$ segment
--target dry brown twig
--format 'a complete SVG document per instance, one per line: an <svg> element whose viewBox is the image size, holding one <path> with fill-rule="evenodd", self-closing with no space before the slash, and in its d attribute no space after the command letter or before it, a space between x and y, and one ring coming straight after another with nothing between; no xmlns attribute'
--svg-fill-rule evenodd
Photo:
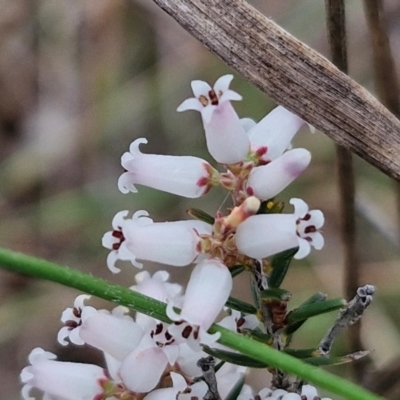
<svg viewBox="0 0 400 400"><path fill-rule="evenodd" d="M326 134L337 143L357 154L390 176L400 180L400 122L380 103L369 92L339 70L323 56L295 38L256 10L244 0L156 0L152 0L159 6L172 16L176 21L214 53L244 77L276 101L303 118Z"/></svg>

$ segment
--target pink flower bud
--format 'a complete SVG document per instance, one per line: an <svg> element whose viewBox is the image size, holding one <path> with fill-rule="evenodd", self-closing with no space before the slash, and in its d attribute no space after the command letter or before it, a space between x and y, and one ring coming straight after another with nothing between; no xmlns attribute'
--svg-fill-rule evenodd
<svg viewBox="0 0 400 400"><path fill-rule="evenodd" d="M310 152L304 149L298 148L286 152L282 155L266 165L253 168L249 176L247 183L247 192L262 200L271 199L282 191L300 175L307 167L311 160L311 156Z"/></svg>
<svg viewBox="0 0 400 400"><path fill-rule="evenodd" d="M252 151L256 153L263 149L267 150L262 158L263 161L270 161L275 159L284 153L290 146L291 140L298 131L305 123L303 120L283 107L279 106L273 110L258 123L249 130L248 133L250 139Z"/></svg>

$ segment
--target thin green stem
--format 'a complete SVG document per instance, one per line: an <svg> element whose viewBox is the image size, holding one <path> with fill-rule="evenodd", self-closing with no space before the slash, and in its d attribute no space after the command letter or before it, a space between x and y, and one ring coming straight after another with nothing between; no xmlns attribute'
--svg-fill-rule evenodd
<svg viewBox="0 0 400 400"><path fill-rule="evenodd" d="M16 272L56 282L136 310L166 322L170 322L165 313L166 305L163 303L135 292L127 288L112 284L106 281L81 272L33 257L0 248L0 265L4 268ZM221 336L219 342L246 355L297 376L302 379L310 382L335 394L343 396L349 400L382 400L383 398L377 396L354 384L316 367L306 364L299 360L254 340L223 328L214 324L210 329L210 333L220 332Z"/></svg>

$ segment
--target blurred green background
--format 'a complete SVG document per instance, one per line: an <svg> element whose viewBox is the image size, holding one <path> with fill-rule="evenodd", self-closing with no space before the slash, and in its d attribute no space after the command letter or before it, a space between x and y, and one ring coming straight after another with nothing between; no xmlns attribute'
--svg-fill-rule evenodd
<svg viewBox="0 0 400 400"><path fill-rule="evenodd" d="M111 228L111 219L117 211L146 209L156 221L187 218L185 209L196 206L214 215L226 195L217 188L200 200L189 200L140 187L138 194L122 195L117 188L117 180L122 171L119 158L135 138L146 137L149 142L142 150L151 153L196 155L212 161L206 150L200 117L196 112L176 113L177 106L190 95L190 80L201 79L213 83L218 77L231 71L149 0L0 0L0 246L48 259L126 285L134 284L135 267L125 264L120 275L112 275L104 264L108 251L101 246L102 235ZM399 232L393 181L355 156L357 195L357 246L362 265L361 284L369 283L377 286L376 298L363 319L362 338L365 348L372 350L372 370L379 370L400 354L400 266L398 260ZM62 310L70 306L78 293L74 290L0 270L0 399L18 400L20 387L18 376L31 349L38 346L57 353L61 359L102 363L98 352L85 347L62 347L55 342ZM294 263L283 286L292 292L291 309L317 291L326 292L331 298L343 295L343 249L339 232L338 191L335 176L335 152L333 142L318 131L313 135L305 128L295 139L294 146L303 146L313 152L312 164L300 178L279 196L282 201L294 196L304 198L312 208L321 208L327 217L324 232L326 244L322 251L313 253L304 261ZM328 57L323 0L252 0L252 4L295 36ZM350 76L374 93L371 45L361 0L349 0L347 8ZM231 87L243 95L244 101L234 104L240 116L260 120L275 104L234 72L235 78ZM295 343L301 347L315 347L337 315L329 314L304 324ZM398 0L386 0L384 4L386 21L396 65L400 65L400 4ZM166 267L175 279L185 283L191 269ZM236 283L235 294L249 299L246 278ZM335 354L346 353L346 343L344 339L334 347ZM259 388L265 378L258 370L256 384ZM330 370L347 376L348 369L342 367ZM395 399L400 397L396 388L389 397ZM110 308L108 304L94 300L93 304Z"/></svg>

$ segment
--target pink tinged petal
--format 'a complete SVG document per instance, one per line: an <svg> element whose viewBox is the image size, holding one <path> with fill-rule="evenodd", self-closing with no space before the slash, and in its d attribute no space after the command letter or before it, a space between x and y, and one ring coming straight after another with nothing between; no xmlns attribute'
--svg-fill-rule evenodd
<svg viewBox="0 0 400 400"><path fill-rule="evenodd" d="M120 377L119 374L119 370L121 366L121 362L110 355L104 352L104 356L108 372L111 377L115 382L120 383L122 382Z"/></svg>
<svg viewBox="0 0 400 400"><path fill-rule="evenodd" d="M220 99L220 103L227 101L240 101L242 100L242 96L236 92L231 90L224 91Z"/></svg>
<svg viewBox="0 0 400 400"><path fill-rule="evenodd" d="M195 80L191 82L191 86L194 96L197 98L201 96L205 96L208 97L208 93L213 89L211 87L207 82L199 80Z"/></svg>
<svg viewBox="0 0 400 400"><path fill-rule="evenodd" d="M275 397L279 398L279 396L283 397L285 395L289 393L285 390L281 389L276 389L276 391L275 389L271 395L271 397Z"/></svg>
<svg viewBox="0 0 400 400"><path fill-rule="evenodd" d="M137 193L137 190L133 183L135 179L135 175L129 172L125 172L119 177L117 185L118 185L118 189L124 194L126 194L130 192L135 193Z"/></svg>
<svg viewBox="0 0 400 400"><path fill-rule="evenodd" d="M218 163L225 164L234 164L243 160L246 156L249 150L250 146L249 138L242 125L237 115L230 102L223 102L216 107L209 122L203 116L203 120L208 150L212 156Z"/></svg>
<svg viewBox="0 0 400 400"><path fill-rule="evenodd" d="M296 393L289 393L285 395L282 398L282 400L302 400L300 396Z"/></svg>
<svg viewBox="0 0 400 400"><path fill-rule="evenodd" d="M311 217L309 222L313 224L316 228L317 229L319 229L324 225L325 219L323 214L322 211L318 210L313 210L308 213L312 216Z"/></svg>
<svg viewBox="0 0 400 400"><path fill-rule="evenodd" d="M311 160L311 156L310 152L304 149L300 148L288 151L268 164L254 168L251 172L247 184L247 189L257 197L263 200L266 200L272 198L282 191L300 175L308 166Z"/></svg>
<svg viewBox="0 0 400 400"><path fill-rule="evenodd" d="M316 250L320 250L323 248L324 244L324 238L320 232L315 232L308 235L312 238L312 245Z"/></svg>
<svg viewBox="0 0 400 400"><path fill-rule="evenodd" d="M143 330L133 321L123 318L116 317L112 315L99 312L95 315L93 315L83 321L79 334L82 339L88 344L110 355L120 361L136 348L143 336Z"/></svg>
<svg viewBox="0 0 400 400"><path fill-rule="evenodd" d="M309 255L311 248L310 242L305 239L301 238L298 238L299 248L299 249L294 256L295 259L302 259Z"/></svg>
<svg viewBox="0 0 400 400"><path fill-rule="evenodd" d="M135 256L135 258L177 266L185 266L193 262L199 253L197 246L200 240L200 238L193 227L198 225L185 222L177 221L175 222L154 223L147 226L134 226L132 225L130 229L126 231L126 242L129 249Z"/></svg>
<svg viewBox="0 0 400 400"><path fill-rule="evenodd" d="M265 117L252 129L248 132L250 139L253 152L254 151L261 147L268 147L268 152L265 157L269 160L273 160L282 154L288 148L293 137L305 123L303 120L281 106L278 106Z"/></svg>
<svg viewBox="0 0 400 400"><path fill-rule="evenodd" d="M127 388L135 392L144 393L149 392L155 388L159 381L168 363L167 357L162 349L158 347L151 347L137 353L135 351L128 355L123 361L120 371L120 375Z"/></svg>
<svg viewBox="0 0 400 400"><path fill-rule="evenodd" d="M299 246L298 237L296 233L296 220L295 216L288 214L270 214L268 215L256 215L250 217L238 226L235 237L236 244L240 252L250 257L257 259L261 259L291 248Z"/></svg>
<svg viewBox="0 0 400 400"><path fill-rule="evenodd" d="M255 125L256 127L256 123L253 119L249 118L242 118L241 120L240 118L240 123L241 123L246 132L249 132Z"/></svg>
<svg viewBox="0 0 400 400"><path fill-rule="evenodd" d="M94 365L66 362L61 362L46 358L47 353L40 349L34 349L29 359L33 359L32 366L25 367L20 376L23 383L27 384L27 389L23 390L23 395L28 395L29 389L34 387L43 391L49 395L59 397L66 400L89 400L105 393L102 384L109 379L104 369ZM36 350L41 350L43 354L38 354Z"/></svg>
<svg viewBox="0 0 400 400"><path fill-rule="evenodd" d="M228 268L218 260L205 260L197 265L193 270L188 283L181 314L181 319L207 330L215 320L225 304L229 296L232 289L232 278Z"/></svg>
<svg viewBox="0 0 400 400"><path fill-rule="evenodd" d="M231 74L229 74L219 77L215 83L213 88L216 93L222 92L223 93L229 89L230 84L233 79L233 75Z"/></svg>
<svg viewBox="0 0 400 400"><path fill-rule="evenodd" d="M184 101L178 106L177 111L180 112L191 110L199 111L200 112L203 108L204 107L201 103L197 98L189 98Z"/></svg>
<svg viewBox="0 0 400 400"><path fill-rule="evenodd" d="M309 208L307 204L301 199L297 198L293 198L289 201L294 207L294 214L296 217L303 218L308 212Z"/></svg>
<svg viewBox="0 0 400 400"><path fill-rule="evenodd" d="M164 155L144 154L139 151L138 146L143 143L143 139L137 139L131 145L130 150L134 157L124 166L130 174L129 177L131 184L139 184L170 193L190 198L196 198L201 196L207 192L210 188L212 176L218 173L210 164L200 158L189 156L170 156ZM125 176L124 181L125 187L127 187Z"/></svg>

